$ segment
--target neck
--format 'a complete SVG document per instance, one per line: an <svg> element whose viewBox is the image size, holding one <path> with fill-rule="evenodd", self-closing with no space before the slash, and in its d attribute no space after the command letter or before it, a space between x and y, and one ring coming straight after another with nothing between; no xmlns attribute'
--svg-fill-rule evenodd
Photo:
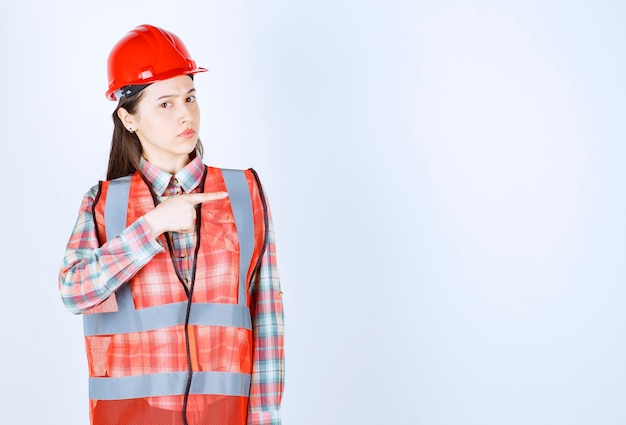
<svg viewBox="0 0 626 425"><path fill-rule="evenodd" d="M150 156L144 155L144 157L146 160L160 169L173 175L182 169L189 163L191 159L188 155L172 158L155 158Z"/></svg>

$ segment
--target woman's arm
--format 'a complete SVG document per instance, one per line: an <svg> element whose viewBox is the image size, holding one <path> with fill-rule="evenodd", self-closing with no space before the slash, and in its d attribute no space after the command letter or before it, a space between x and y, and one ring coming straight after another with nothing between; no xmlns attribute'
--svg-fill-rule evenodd
<svg viewBox="0 0 626 425"><path fill-rule="evenodd" d="M262 260L261 266L255 277L251 290L253 307L252 312L253 334L254 341L253 366L249 404L248 425L279 425L281 421L279 411L282 398L284 373L284 335L282 295L276 262L276 252L271 214L267 207L268 221L267 244Z"/></svg>
<svg viewBox="0 0 626 425"><path fill-rule="evenodd" d="M73 314L79 314L101 303L132 277L158 253L165 250L151 234L150 228L142 217L125 229L118 237L99 246L92 211L99 186L95 186L84 196L79 212L77 220L67 246L66 251L59 274L59 288L64 304Z"/></svg>

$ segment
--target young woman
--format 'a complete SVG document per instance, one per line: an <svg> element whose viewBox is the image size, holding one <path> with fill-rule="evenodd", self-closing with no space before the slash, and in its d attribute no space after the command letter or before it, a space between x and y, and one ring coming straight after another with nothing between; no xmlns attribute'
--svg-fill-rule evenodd
<svg viewBox="0 0 626 425"><path fill-rule="evenodd" d="M252 170L227 170L205 166L202 161L202 146L198 137L200 118L193 75L207 70L197 66L176 34L154 26L142 25L129 32L113 49L108 59L108 99L119 101L113 114L114 128L106 180L91 188L83 199L59 274L59 286L63 302L72 313L83 314L89 374L90 416L92 425L150 425L182 424L191 425L280 424L279 410L283 385L283 315L271 217L257 174Z"/></svg>

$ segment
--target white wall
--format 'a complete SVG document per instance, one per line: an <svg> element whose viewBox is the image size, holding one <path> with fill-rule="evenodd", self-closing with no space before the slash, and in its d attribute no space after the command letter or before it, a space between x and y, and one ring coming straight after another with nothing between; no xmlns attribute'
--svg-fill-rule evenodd
<svg viewBox="0 0 626 425"><path fill-rule="evenodd" d="M0 301L3 370L0 423L77 425L88 423L86 375L81 319L65 311L57 292L57 272L83 193L105 173L114 104L104 99L106 56L115 42L136 25L149 23L165 27L182 37L197 62L211 71L196 78L203 118L201 136L208 151L204 161L217 166L257 168L270 196L276 227L287 324L287 382L282 415L286 424L564 425L626 423L626 332L624 147L626 7L621 1L366 1L348 0L284 1L53 1L3 0L0 9L1 144L4 230L1 258L5 291Z"/></svg>

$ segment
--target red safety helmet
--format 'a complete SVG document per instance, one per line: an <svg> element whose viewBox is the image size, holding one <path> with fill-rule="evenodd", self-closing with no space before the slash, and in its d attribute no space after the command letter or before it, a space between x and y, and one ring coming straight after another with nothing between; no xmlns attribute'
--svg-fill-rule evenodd
<svg viewBox="0 0 626 425"><path fill-rule="evenodd" d="M150 25L141 25L132 30L113 47L108 59L108 89L105 96L111 100L118 100L122 94L119 90L127 86L148 84L152 82L166 79L181 75L187 75L207 71L207 69L196 66L187 49L179 37L169 31Z"/></svg>

